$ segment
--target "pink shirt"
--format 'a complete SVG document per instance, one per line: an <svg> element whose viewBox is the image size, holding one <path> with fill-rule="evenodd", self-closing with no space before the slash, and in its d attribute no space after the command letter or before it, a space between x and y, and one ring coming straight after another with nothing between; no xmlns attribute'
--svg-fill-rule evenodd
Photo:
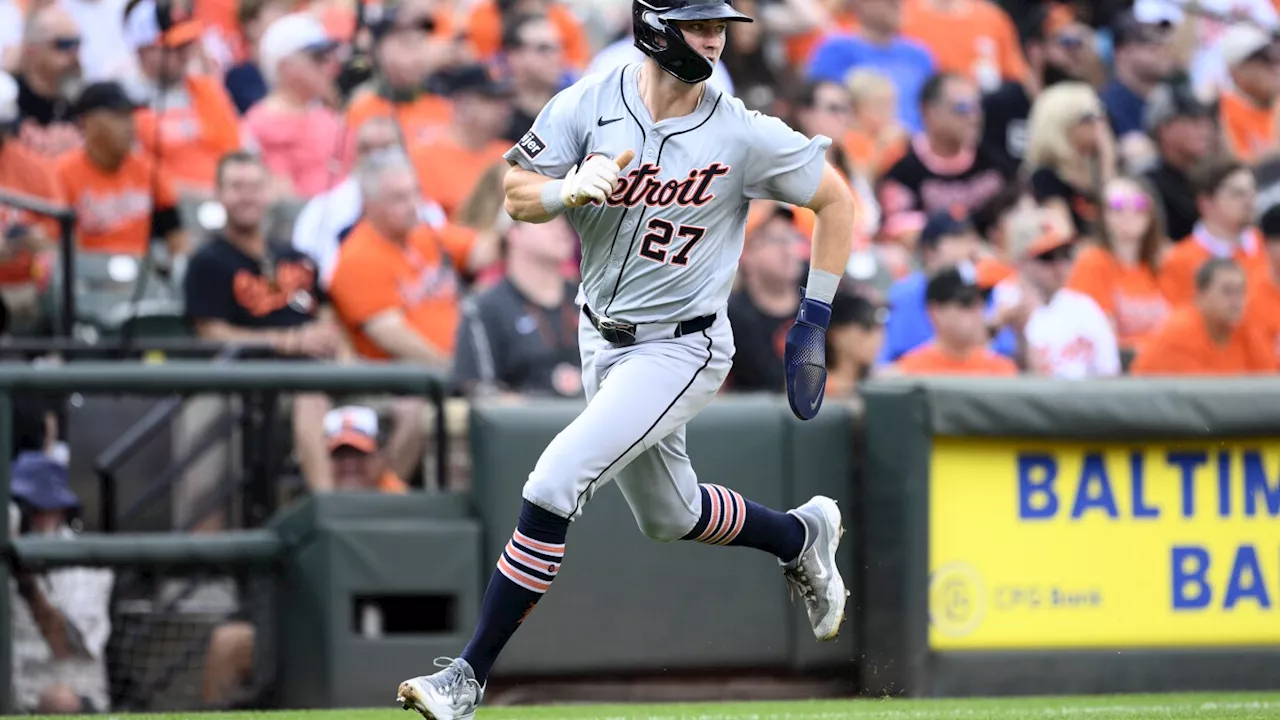
<svg viewBox="0 0 1280 720"><path fill-rule="evenodd" d="M260 155L273 174L288 178L292 182L294 194L302 198L309 198L331 188L344 178L348 171L350 152L350 138L344 137L343 122L338 114L324 106L314 106L301 113L288 112L266 107L266 103L257 103L244 117L243 128L256 141Z"/></svg>

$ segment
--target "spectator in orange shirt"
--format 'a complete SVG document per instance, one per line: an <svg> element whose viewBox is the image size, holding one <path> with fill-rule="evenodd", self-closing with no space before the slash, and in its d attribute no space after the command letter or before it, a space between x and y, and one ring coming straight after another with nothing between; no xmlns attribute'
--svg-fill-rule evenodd
<svg viewBox="0 0 1280 720"><path fill-rule="evenodd" d="M909 140L909 133L896 117L895 109L898 105L898 91L888 78L874 70L860 68L851 72L846 81L852 105L851 128L843 137L842 142L858 171L869 180L874 182L905 154Z"/></svg>
<svg viewBox="0 0 1280 720"><path fill-rule="evenodd" d="M225 154L239 148L238 116L220 80L212 76L189 71L198 52L201 28L194 20L181 21L162 32L158 24L155 0L131 0L126 10L125 31L127 39L136 50L138 74L130 82L135 100L146 100L147 105L135 113L137 137L144 152L172 179L180 193L204 197L211 194L218 160Z"/></svg>
<svg viewBox="0 0 1280 720"><path fill-rule="evenodd" d="M84 251L140 255L147 253L152 238L163 238L172 254L186 252L187 240L178 215L176 194L167 176L155 170L151 162L134 147L135 131L133 114L136 108L118 83L106 82L89 85L76 100L72 112L80 122L85 138L84 146L65 155L58 161L57 174L71 206L78 214L77 225L78 247Z"/></svg>
<svg viewBox="0 0 1280 720"><path fill-rule="evenodd" d="M504 163L502 156L512 146L501 138L510 121L512 88L508 82L494 78L486 65L468 64L448 73L447 82L454 105L454 115L446 131L436 139L422 144L411 152L422 194L440 204L451 219L456 218L457 212L484 172L495 164Z"/></svg>
<svg viewBox="0 0 1280 720"><path fill-rule="evenodd" d="M1257 192L1255 179L1251 170L1240 162L1229 159L1216 159L1206 163L1193 172L1192 181L1201 218L1188 238L1174 246L1163 262L1159 278L1161 290L1172 306L1176 307L1192 302L1195 296L1195 277L1200 266L1211 257L1232 258L1249 274L1266 262L1258 235L1252 225Z"/></svg>
<svg viewBox="0 0 1280 720"><path fill-rule="evenodd" d="M1030 73L1021 46L1017 31L1008 15L1000 6L987 0L907 0L904 10L902 31L904 36L918 40L931 50L939 72L961 74L975 81L983 91L990 92L999 87L1002 80L1024 81Z"/></svg>
<svg viewBox="0 0 1280 720"><path fill-rule="evenodd" d="M1155 205L1153 194L1143 182L1129 177L1117 177L1105 186L1102 210L1104 230L1099 236L1097 244L1084 247L1078 254L1067 282L1067 287L1089 295L1105 313L1115 329L1120 349L1133 352L1143 338L1160 327L1168 314L1168 303L1162 294L1157 280L1161 258L1168 244Z"/></svg>
<svg viewBox="0 0 1280 720"><path fill-rule="evenodd" d="M1231 87L1223 90L1219 96L1220 120L1230 151L1242 162L1251 163L1277 148L1277 97L1280 93L1280 56L1270 33L1249 24L1238 24L1230 27L1218 43L1232 81Z"/></svg>
<svg viewBox="0 0 1280 720"><path fill-rule="evenodd" d="M305 199L327 190L346 174L349 148L340 117L324 103L336 98L335 80L339 67L336 54L337 43L330 38L320 21L307 13L294 13L277 19L265 31L259 46L260 67L272 91L244 116L244 130L277 181L277 193Z"/></svg>
<svg viewBox="0 0 1280 720"><path fill-rule="evenodd" d="M1280 205L1273 205L1262 217L1259 222L1259 229L1264 239L1268 262L1265 271L1256 273L1250 284L1246 301L1245 318L1262 332L1275 349L1280 355Z"/></svg>
<svg viewBox="0 0 1280 720"><path fill-rule="evenodd" d="M511 143L517 142L532 126L538 114L561 87L567 70L563 45L558 29L546 15L527 15L514 18L504 32L503 47L505 63L514 92L511 120L503 137Z"/></svg>
<svg viewBox="0 0 1280 720"><path fill-rule="evenodd" d="M379 426L377 413L370 407L347 406L330 410L323 418L325 437L334 470L334 489L338 491L372 491L391 494L406 494L410 488L387 464L379 447Z"/></svg>
<svg viewBox="0 0 1280 720"><path fill-rule="evenodd" d="M459 319L459 271L467 268L474 244L474 235L444 235L418 221L418 191L411 162L400 150L371 154L356 171L365 209L364 219L356 225L341 246L329 290L341 320L352 337L358 354L371 360L397 359L422 363L443 370L449 368Z"/></svg>
<svg viewBox="0 0 1280 720"><path fill-rule="evenodd" d="M0 296L7 311L9 331L29 329L39 315L38 290L47 278L43 270L50 263L36 259L41 257L47 260L51 250L55 249L61 231L58 223L50 218L29 213L0 203ZM18 141L17 83L9 74L0 71L0 188L7 192L16 193L56 205L64 205L65 199L52 170L46 160Z"/></svg>
<svg viewBox="0 0 1280 720"><path fill-rule="evenodd" d="M65 89L80 80L79 52L82 44L82 36L76 20L60 5L50 4L30 10L23 32L21 62L15 76L19 86L18 104L20 116L19 140L40 154L50 158L55 158L82 145L82 136L70 116L69 100Z"/></svg>
<svg viewBox="0 0 1280 720"><path fill-rule="evenodd" d="M503 25L511 18L522 14L541 13L546 15L559 30L567 60L572 67L579 70L584 69L591 57L591 49L582 27L570 8L555 0L481 0L474 4L467 20L467 38L477 59L486 63L495 58L501 46Z"/></svg>
<svg viewBox="0 0 1280 720"><path fill-rule="evenodd" d="M895 364L896 371L908 375L978 375L1007 376L1016 375L1018 371L1012 360L988 349L989 336L984 316L986 300L978 282L977 269L970 263L944 267L929 280L926 291L928 313L935 332L933 340L907 353Z"/></svg>
<svg viewBox="0 0 1280 720"><path fill-rule="evenodd" d="M1176 309L1164 326L1142 345L1131 369L1133 375L1217 375L1274 374L1277 370L1276 350L1260 329L1244 319L1246 288L1246 274L1237 262L1227 257L1215 257L1207 260L1195 271L1195 303Z"/></svg>
<svg viewBox="0 0 1280 720"><path fill-rule="evenodd" d="M452 115L452 104L448 99L428 88L428 81L450 61L453 40L441 33L444 22L421 3L411 5L406 3L372 25L377 73L368 87L357 91L346 109L345 120L348 128L357 128L373 117L390 116L399 127L406 149L410 152L420 144L434 139L443 132Z"/></svg>

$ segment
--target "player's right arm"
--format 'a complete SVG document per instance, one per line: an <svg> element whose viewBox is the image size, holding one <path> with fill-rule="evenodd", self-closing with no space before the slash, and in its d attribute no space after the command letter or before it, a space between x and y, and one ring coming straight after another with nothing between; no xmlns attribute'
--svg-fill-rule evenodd
<svg viewBox="0 0 1280 720"><path fill-rule="evenodd" d="M604 156L587 156L587 108L588 83L580 82L557 94L541 111L530 130L504 155L511 167L504 181L505 208L514 220L535 223L546 222L567 210L594 201L604 202L616 185L619 167L624 167L634 154L624 153L617 162Z"/></svg>

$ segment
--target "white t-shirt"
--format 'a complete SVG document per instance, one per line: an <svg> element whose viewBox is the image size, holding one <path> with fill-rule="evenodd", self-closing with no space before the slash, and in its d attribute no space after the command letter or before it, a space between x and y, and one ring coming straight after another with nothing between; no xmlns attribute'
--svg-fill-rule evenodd
<svg viewBox="0 0 1280 720"><path fill-rule="evenodd" d="M635 46L632 38L628 36L605 47L593 58L586 71L587 75L608 71L618 67L642 61L646 56ZM709 85L732 97L735 92L733 83L725 66L722 61L717 61L711 76L707 81Z"/></svg>
<svg viewBox="0 0 1280 720"><path fill-rule="evenodd" d="M1116 336L1106 316L1094 300L1087 295L1068 289L1062 289L1046 304L1035 309L1028 320L1025 330L1029 364L1035 374L1070 380L1098 377L1112 377L1120 374L1120 362ZM1006 281L995 288L996 307L1004 307L1018 303L1021 290L1016 283Z"/></svg>

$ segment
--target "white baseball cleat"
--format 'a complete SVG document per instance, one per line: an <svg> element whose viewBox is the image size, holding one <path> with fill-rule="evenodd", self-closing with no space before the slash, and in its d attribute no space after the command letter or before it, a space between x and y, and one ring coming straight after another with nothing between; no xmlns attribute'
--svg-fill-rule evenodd
<svg viewBox="0 0 1280 720"><path fill-rule="evenodd" d="M405 710L415 710L427 720L473 720L477 708L484 696L485 688L476 680L474 672L470 665L463 659L436 658L434 665L443 669L431 675L413 678L400 683L397 700Z"/></svg>
<svg viewBox="0 0 1280 720"><path fill-rule="evenodd" d="M806 529L806 540L804 549L798 557L790 563L783 564L784 575L792 591L797 592L804 600L815 637L822 642L837 638L845 613L846 600L849 595L836 562L836 555L840 540L844 532L841 515L836 502L828 497L816 496L805 504L788 512L802 521Z"/></svg>

